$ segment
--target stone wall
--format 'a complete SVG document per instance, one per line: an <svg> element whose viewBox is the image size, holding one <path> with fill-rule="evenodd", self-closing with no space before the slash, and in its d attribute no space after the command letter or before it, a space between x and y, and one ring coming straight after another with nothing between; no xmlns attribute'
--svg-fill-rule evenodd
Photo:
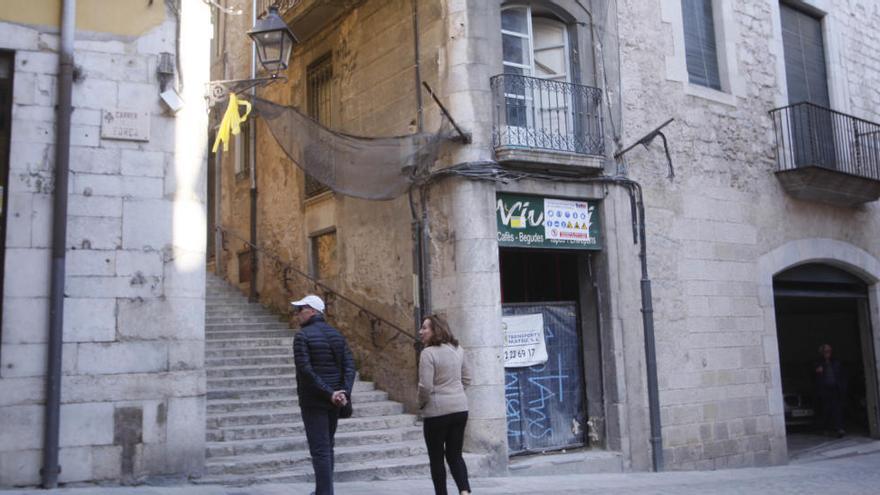
<svg viewBox="0 0 880 495"><path fill-rule="evenodd" d="M785 78L780 65L778 3L772 0L716 1L723 27L719 44L725 72L724 92L693 86L682 75L680 4L677 0L590 2L591 14L581 2L561 0L555 4L585 26L595 22L596 85L602 87L608 105L606 174L625 173L643 184L647 209L648 255L653 282L665 458L669 468L720 468L783 462L787 459L771 288L773 274L793 263L831 259L866 273L880 252L877 206L841 208L795 200L785 194L774 175L775 145L768 111L784 103ZM629 199L621 189L598 190L580 185L522 182L499 186L449 179L430 188L432 308L444 312L478 367L467 448L498 453L498 465L506 465L503 365L500 360L500 303L493 209L495 190L601 198L608 246L599 258L608 308L602 308L607 448L622 451L625 469L650 469L649 433L639 292L638 247L632 244ZM403 326L411 325L412 287L408 205L404 199L381 203L331 196L304 200L301 172L285 158L262 123L257 123L258 239L302 271L308 271L309 234L335 227L340 271L331 283L386 318ZM384 135L411 132L415 115L410 2L366 0L296 47L288 81L260 91L264 98L305 108L305 71L308 64L330 51L336 80L331 128L357 134ZM473 133L472 145L446 144L438 166L491 159L492 103L488 78L501 72L500 2L419 2L422 77L432 85L463 129ZM868 82L880 78L876 56L878 7L867 1L816 1L807 2L827 11L832 99L840 110L877 121L880 95ZM415 361L406 337L382 346L389 334L375 336L362 318L339 303L331 306L331 316L355 344L361 370L412 407ZM285 285L280 267L262 256L257 284L263 303L285 312L288 299L312 288L294 275ZM248 237L248 180L235 178L228 160L224 166L223 225ZM618 164L610 156L673 116L676 121L666 129L677 175L667 180L666 160L658 140L647 149L636 147ZM224 50L234 77L246 77L250 55L245 43ZM239 241L229 240L223 264L230 280L237 282ZM438 123L436 108L426 99L426 129ZM591 63L583 63L582 81L590 81ZM800 241L822 246L819 250L802 250Z"/></svg>
<svg viewBox="0 0 880 495"><path fill-rule="evenodd" d="M256 118L257 208L258 242L303 273L310 271L309 236L335 228L337 240L336 253L340 273L321 281L414 335L411 221L406 196L389 201L370 201L330 194L305 199L303 172L285 156L262 120ZM330 54L333 72L330 129L365 136L393 136L414 132L417 126L412 9L411 0L369 0L357 3L317 33L295 45L286 81L259 90L260 98L307 109L306 70L311 63ZM342 329L354 347L358 369L364 378L374 380L395 399L414 407L416 378L413 339L381 324L374 331L369 320L351 305L329 299L328 318ZM283 267L266 256L259 256L257 288L262 303L283 314L288 311L287 302L308 292L320 292L304 277L288 272L286 282ZM245 239L249 239L249 176L235 178L230 157L225 157L221 179L223 190L222 225ZM439 57L437 50L445 31L442 2L419 1L422 79L437 87ZM250 42L242 35L250 21L250 16L227 17L225 60L228 78L248 77L250 69ZM243 241L229 237L225 248L223 267L230 282L239 282L237 253L247 248ZM436 107L426 98L425 130L434 131L440 127Z"/></svg>
<svg viewBox="0 0 880 495"><path fill-rule="evenodd" d="M725 31L735 57L737 80L731 80L732 93L713 94L670 76L676 58L674 0L646 2L627 0L618 2L623 105L623 144L628 144L670 117L677 119L666 131L676 169L675 180L666 180L665 160L658 140L648 151L639 148L628 154L626 165L631 175L646 186L649 255L654 282L664 444L668 466L676 468L720 468L783 462L787 460L772 293L765 293L774 273L761 273L760 257L793 241L833 239L875 257L880 255L878 208L875 202L859 208L843 208L795 200L785 194L775 177L775 143L767 111L783 104L785 77L780 61L782 50L774 37L779 28L778 3L768 0L723 3ZM879 7L868 1L806 2L829 12L825 21L832 93L845 96L833 103L842 111L877 122L880 94L867 81L880 79L880 67L873 53L878 45L875 25L880 19ZM840 257L830 250L823 253L803 253L797 262L832 260Z"/></svg>
<svg viewBox="0 0 880 495"><path fill-rule="evenodd" d="M137 4L130 16L145 16L137 9L159 9L160 22L135 36L77 31L74 60L79 72L74 83L70 167L60 439L61 482L124 480L154 475L195 475L201 471L204 457L205 400L204 353L204 182L205 134L206 120L202 97L208 72L209 11L201 2L183 2L181 31L191 33L175 45L177 14L163 2ZM58 27L14 24L0 20L0 48L15 51L12 139L0 375L0 486L37 485L41 466L48 323L54 160L54 136L58 59ZM149 112L150 141L101 139L102 111L116 108ZM160 105L156 67L161 52L177 54L184 69L180 87L186 107L173 117Z"/></svg>

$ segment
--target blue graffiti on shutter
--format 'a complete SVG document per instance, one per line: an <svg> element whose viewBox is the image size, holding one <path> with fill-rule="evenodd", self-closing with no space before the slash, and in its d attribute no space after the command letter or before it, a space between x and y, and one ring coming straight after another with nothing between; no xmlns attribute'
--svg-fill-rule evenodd
<svg viewBox="0 0 880 495"><path fill-rule="evenodd" d="M509 454L544 451L583 446L585 407L581 342L578 327L576 303L572 302L557 303L526 303L503 305L503 316L543 313L545 327L545 337L548 354L548 362L530 367L506 369L505 390L508 430Z"/></svg>

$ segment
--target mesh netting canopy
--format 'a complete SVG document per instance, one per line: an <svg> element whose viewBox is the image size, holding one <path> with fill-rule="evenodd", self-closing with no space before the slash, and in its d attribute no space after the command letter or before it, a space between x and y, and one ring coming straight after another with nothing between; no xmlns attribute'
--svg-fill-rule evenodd
<svg viewBox="0 0 880 495"><path fill-rule="evenodd" d="M271 133L290 159L308 174L337 193L358 198L377 200L387 200L395 198L407 192L414 178L428 170L436 159L440 143L444 139L440 133L421 133L403 136L375 138L354 136L330 130L293 107L279 105L260 98L253 98L253 104L256 110L267 123Z"/></svg>

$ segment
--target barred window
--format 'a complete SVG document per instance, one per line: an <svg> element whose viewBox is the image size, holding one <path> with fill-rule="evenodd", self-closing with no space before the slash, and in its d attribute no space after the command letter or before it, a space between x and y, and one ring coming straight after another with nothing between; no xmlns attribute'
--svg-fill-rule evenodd
<svg viewBox="0 0 880 495"><path fill-rule="evenodd" d="M308 66L306 75L307 83L307 111L309 116L326 127L331 127L332 103L332 58L330 54L322 57ZM311 198L329 190L330 188L305 173L305 198Z"/></svg>

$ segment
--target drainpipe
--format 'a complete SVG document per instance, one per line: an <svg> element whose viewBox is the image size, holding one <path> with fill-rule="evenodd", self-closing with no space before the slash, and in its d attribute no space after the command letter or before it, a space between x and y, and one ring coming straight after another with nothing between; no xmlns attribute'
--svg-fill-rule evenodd
<svg viewBox="0 0 880 495"><path fill-rule="evenodd" d="M421 216L417 213L413 196L413 189L409 191L413 247L412 253L413 259L414 302L413 317L416 328L420 327L423 317L427 315L430 309L427 293L428 284L426 267L427 259L427 227L426 186L420 190L420 198ZM419 133L423 132L423 105L421 89L422 84L419 59L420 49L418 13L418 0L412 0L413 43L414 51L414 78L417 109L417 129ZM420 342L416 342L416 362L418 362L420 347Z"/></svg>
<svg viewBox="0 0 880 495"><path fill-rule="evenodd" d="M649 407L650 437L652 456L653 470L660 473L664 468L658 380L651 284L648 271L645 224L645 210L640 187L636 202L639 217L638 230L640 249L639 255L641 268L641 291L643 326L645 345L647 387Z"/></svg>
<svg viewBox="0 0 880 495"><path fill-rule="evenodd" d="M57 136L55 146L55 189L53 209L53 237L50 300L50 319L48 342L48 357L46 383L46 404L44 429L42 483L45 489L57 488L59 474L62 468L58 465L63 326L68 188L69 168L72 88L74 65L74 46L76 0L63 0L61 11L57 119Z"/></svg>
<svg viewBox="0 0 880 495"><path fill-rule="evenodd" d="M248 125L250 132L248 133L249 147L250 175L250 241L251 245L250 252L250 279L249 302L257 302L257 253L256 249L257 243L257 192L256 151L255 147L256 143L256 122L253 117ZM251 80L256 78L256 44L252 40ZM257 18L257 0L252 0L252 25L255 25ZM256 98L256 87L251 89L251 94Z"/></svg>
<svg viewBox="0 0 880 495"><path fill-rule="evenodd" d="M428 220L428 207L427 203L428 187L427 184L420 189L421 217L419 221L419 228L420 232L419 243L420 292L422 317L432 312L430 288L430 253L429 249L430 231ZM413 20L414 60L417 109L417 129L420 134L424 131L422 88L422 83L420 61L420 46L418 0L412 0Z"/></svg>

